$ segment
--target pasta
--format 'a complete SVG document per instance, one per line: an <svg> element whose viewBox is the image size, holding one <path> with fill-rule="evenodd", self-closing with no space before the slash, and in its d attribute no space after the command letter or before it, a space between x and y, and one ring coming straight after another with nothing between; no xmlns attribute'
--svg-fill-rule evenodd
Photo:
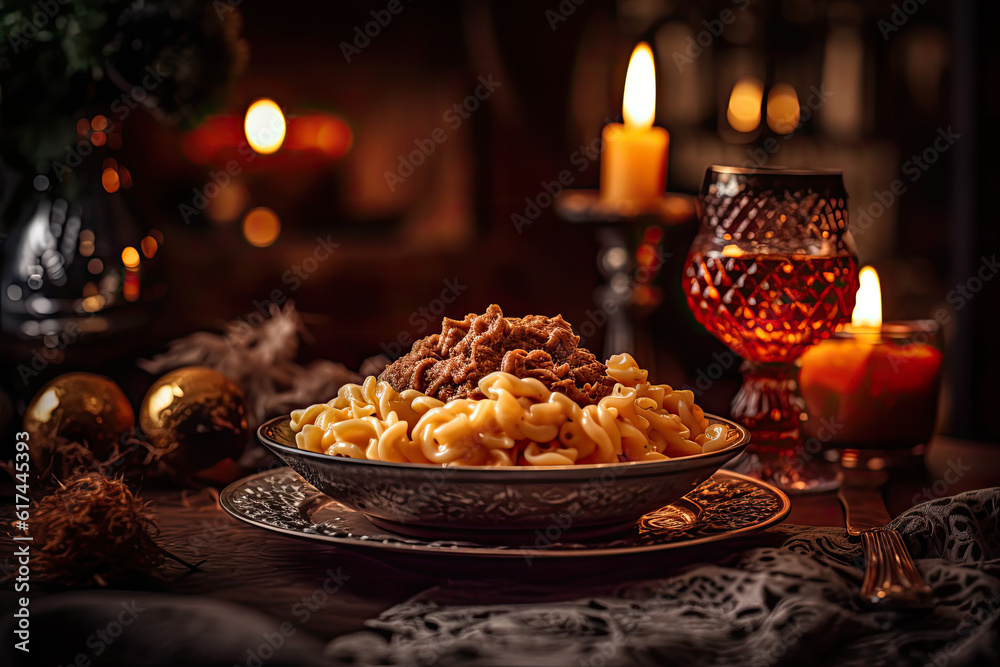
<svg viewBox="0 0 1000 667"><path fill-rule="evenodd" d="M616 382L613 392L595 404L583 406L534 378L519 378L506 372L493 372L479 380L478 387L485 399L459 398L445 403L411 388L398 393L387 383L370 376L361 384L344 385L333 400L291 412L291 424L298 448L335 456L384 461L450 465L505 466L557 466L634 461L654 461L718 450L726 446L729 431L725 425L709 423L690 391L649 383L647 373L627 354L613 356L607 363L607 375Z"/></svg>

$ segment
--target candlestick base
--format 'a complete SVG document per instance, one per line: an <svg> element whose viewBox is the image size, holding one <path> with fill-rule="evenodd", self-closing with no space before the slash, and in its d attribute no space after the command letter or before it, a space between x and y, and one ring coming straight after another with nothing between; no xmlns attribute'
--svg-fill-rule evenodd
<svg viewBox="0 0 1000 667"><path fill-rule="evenodd" d="M575 223L589 223L606 225L633 223L644 218L654 218L657 223L663 225L683 224L692 220L695 212L695 203L693 198L682 194L666 193L656 199L642 202L624 201L610 201L601 199L599 190L593 189L565 190L556 200L556 212L565 220Z"/></svg>
<svg viewBox="0 0 1000 667"><path fill-rule="evenodd" d="M594 293L595 305L606 319L603 353L603 359L626 352L647 368L655 367L654 343L648 328L648 319L664 298L659 275L681 244L675 242L681 237L685 246L691 242L685 235L685 224L694 222L695 200L685 194L664 193L656 199L642 202L618 202L602 199L598 189L573 189L564 191L555 198L555 210L564 221L593 228L599 245L596 263L605 282ZM641 238L647 252L655 255L654 260L640 265L636 257L637 235ZM650 239L649 230L654 228L659 232Z"/></svg>

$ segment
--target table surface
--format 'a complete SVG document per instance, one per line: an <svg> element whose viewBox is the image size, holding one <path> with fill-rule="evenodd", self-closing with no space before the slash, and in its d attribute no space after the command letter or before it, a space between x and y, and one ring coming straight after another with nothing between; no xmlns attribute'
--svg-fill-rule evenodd
<svg viewBox="0 0 1000 667"><path fill-rule="evenodd" d="M203 561L195 572L172 563L165 567L164 579L150 590L211 597L244 605L283 620L299 615L304 607L312 610L302 625L315 636L325 640L363 628L365 621L418 593L437 586L463 587L463 582L497 580L499 592L504 583L533 586L539 600L571 599L608 589L625 580L668 575L671 569L720 557L748 545L729 542L674 552L578 561L489 561L422 556L361 553L283 536L239 522L221 511L207 492L181 494L178 490L148 490L141 495L153 503L160 532L158 541L166 549L189 562ZM938 437L928 448L924 466L893 473L884 491L888 508L893 516L924 500L1000 484L1000 446ZM843 526L843 515L835 493L792 496L792 511L785 523L818 526ZM314 597L330 577L343 584L335 595ZM6 607L13 593L4 593L0 599ZM752 540L767 540L765 534Z"/></svg>

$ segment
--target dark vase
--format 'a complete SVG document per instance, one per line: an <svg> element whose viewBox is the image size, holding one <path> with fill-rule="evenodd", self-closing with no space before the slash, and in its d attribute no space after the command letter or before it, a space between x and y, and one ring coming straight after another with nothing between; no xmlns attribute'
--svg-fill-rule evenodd
<svg viewBox="0 0 1000 667"><path fill-rule="evenodd" d="M121 132L98 115L94 124L105 132L85 128L89 118L78 120L78 148L90 144L89 150L76 150L77 160L53 163L44 174L4 166L0 185L5 203L0 220L4 233L0 274L0 332L4 340L5 356L24 359L43 355L46 365L76 358L83 367L98 362L109 355L95 354L95 350L121 350L121 344L151 321L166 290L157 264L162 235L144 228L134 216L128 200L132 174L118 162L108 143L114 132ZM110 144L120 146L120 136Z"/></svg>

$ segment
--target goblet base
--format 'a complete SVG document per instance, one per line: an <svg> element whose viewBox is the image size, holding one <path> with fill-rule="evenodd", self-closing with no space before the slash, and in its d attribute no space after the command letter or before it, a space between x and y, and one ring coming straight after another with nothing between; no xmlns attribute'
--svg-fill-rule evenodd
<svg viewBox="0 0 1000 667"><path fill-rule="evenodd" d="M840 486L837 468L817 456L813 456L801 448L801 443L790 447L787 440L784 444L771 445L752 442L741 456L732 463L728 468L774 485L789 494L812 493L820 493L835 490Z"/></svg>
<svg viewBox="0 0 1000 667"><path fill-rule="evenodd" d="M752 438L750 445L740 460L738 471L773 484L790 493L822 492L836 489L839 485L836 467L828 464L822 459L822 442L814 438L803 444L799 426L805 413L805 405L798 388L798 367L792 362L758 362L746 360L741 367L744 377L744 382L732 405L732 417L751 430Z"/></svg>

